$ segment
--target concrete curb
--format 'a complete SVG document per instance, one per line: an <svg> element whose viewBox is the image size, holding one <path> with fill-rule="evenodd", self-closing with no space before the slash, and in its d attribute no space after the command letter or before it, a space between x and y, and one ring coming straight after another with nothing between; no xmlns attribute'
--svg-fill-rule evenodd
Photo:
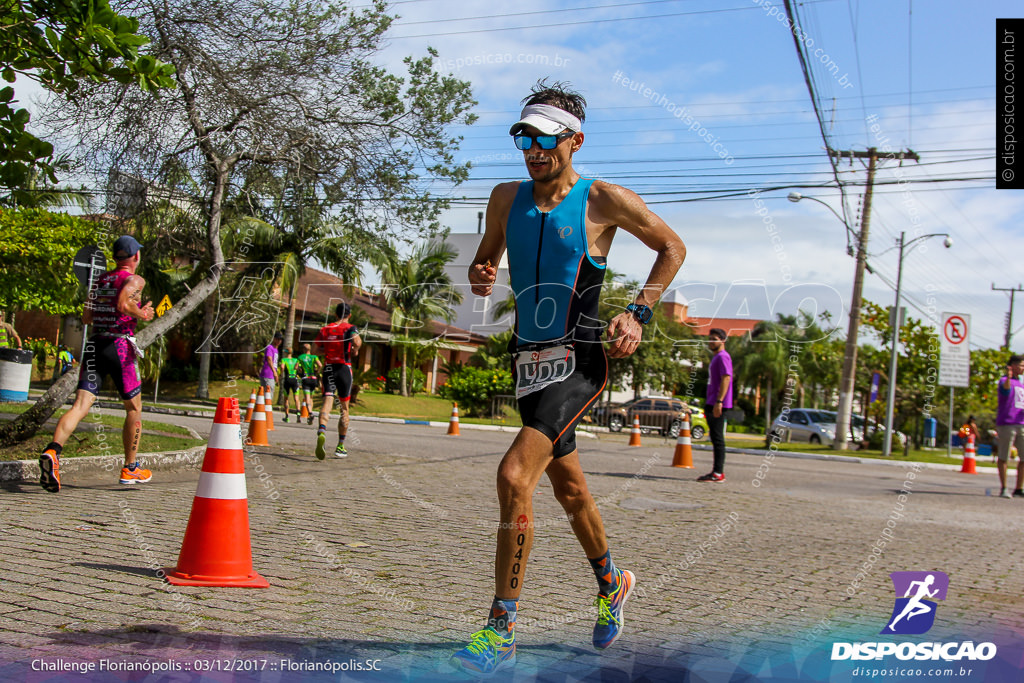
<svg viewBox="0 0 1024 683"><path fill-rule="evenodd" d="M188 469L197 469L201 464L208 445L204 444L186 450L152 453L139 453L137 459L144 467L161 471ZM69 473L89 475L107 473L118 473L123 465L123 454L105 456L90 456L60 459L60 471L62 475ZM40 473L37 461L33 460L0 461L0 481L38 481Z"/></svg>
<svg viewBox="0 0 1024 683"><path fill-rule="evenodd" d="M875 464L905 468L914 465L919 465L926 469L960 472L961 467L957 465L925 462L910 460L888 460L850 456L845 456L775 450L774 456L787 458L830 461L859 464ZM731 453L739 453L764 457L769 453L769 449L730 448L726 450ZM711 445L693 445L694 449L705 451L713 450ZM978 473L989 470L993 474L997 474L996 468L979 468Z"/></svg>

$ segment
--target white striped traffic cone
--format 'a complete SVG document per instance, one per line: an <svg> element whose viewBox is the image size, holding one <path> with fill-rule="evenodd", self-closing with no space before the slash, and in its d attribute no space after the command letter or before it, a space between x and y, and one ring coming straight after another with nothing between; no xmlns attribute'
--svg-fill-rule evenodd
<svg viewBox="0 0 1024 683"><path fill-rule="evenodd" d="M672 466L675 467L692 469L694 467L692 459L692 447L690 425L690 416L687 412L683 417L678 436Z"/></svg>
<svg viewBox="0 0 1024 683"><path fill-rule="evenodd" d="M246 440L246 445L261 446L270 446L267 431L266 412L264 406L265 400L263 389L260 388L256 400L256 406L249 424L248 434Z"/></svg>
<svg viewBox="0 0 1024 683"><path fill-rule="evenodd" d="M268 588L270 583L253 569L252 563L246 487L238 402L236 398L220 398L189 519L176 568L167 572L166 578L171 584L185 586L234 587Z"/></svg>

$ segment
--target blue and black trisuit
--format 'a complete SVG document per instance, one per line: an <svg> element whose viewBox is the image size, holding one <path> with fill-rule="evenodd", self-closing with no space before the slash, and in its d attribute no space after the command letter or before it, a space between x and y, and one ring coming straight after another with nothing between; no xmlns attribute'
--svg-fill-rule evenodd
<svg viewBox="0 0 1024 683"><path fill-rule="evenodd" d="M604 329L598 318L598 303L606 267L604 258L589 255L586 228L586 211L589 191L594 179L580 178L562 201L551 212L541 212L534 202L532 181L520 183L506 222L506 242L511 283L516 305L516 325L510 347L512 354L512 369L523 424L541 432L552 440L556 459L575 451L575 427L592 404L600 397L607 379L607 361L601 340Z"/></svg>

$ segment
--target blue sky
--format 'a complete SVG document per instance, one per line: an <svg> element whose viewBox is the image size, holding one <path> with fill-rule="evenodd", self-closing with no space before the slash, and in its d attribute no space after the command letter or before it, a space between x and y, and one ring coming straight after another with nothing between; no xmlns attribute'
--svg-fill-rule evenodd
<svg viewBox="0 0 1024 683"><path fill-rule="evenodd" d="M811 201L787 202L788 188L761 193L762 206L743 194L748 188L825 184L832 176L790 31L778 19L783 3L764 0L669 0L612 4L602 0L567 2L524 1L503 10L490 3L419 0L392 5L399 16L381 59L397 68L401 57L435 47L449 71L472 82L481 120L465 129L462 159L475 161L471 179L454 193L469 199L445 215L454 232L474 232L486 196L496 182L525 177L521 159L506 132L531 84L541 76L572 82L589 100L585 144L574 160L578 171L636 189L687 242L689 256L674 285L692 295L695 314L732 316L746 297L752 317L792 311L805 293L836 314L837 305L848 305L854 272L842 223L824 207ZM878 274L866 277L865 297L891 305L897 260L895 238L947 231L954 239L953 249L943 249L940 239L926 240L906 256L903 281L914 317L924 317L919 309L973 314L972 344L988 348L1002 343L1008 296L990 289L1024 282L1024 236L1017 219L1024 209L1024 192L994 190L995 17L1014 16L1018 3L987 3L827 0L801 4L798 10L811 55L822 60L811 66L834 148L864 150L870 145L915 150L922 164L881 164L877 178L880 183L914 179L981 178L971 181L876 187L870 232L869 261ZM645 278L654 255L621 231L608 264L632 278ZM836 190L799 187L800 192L822 199L841 211ZM864 165L843 161L843 178L864 181ZM862 187L848 191L852 224L857 227ZM730 191L742 194L736 198L680 202ZM1014 327L1024 326L1024 306L1019 306ZM615 75L644 84L632 89ZM1024 330L1013 346L1024 349ZM719 159L723 149L734 159Z"/></svg>
<svg viewBox="0 0 1024 683"><path fill-rule="evenodd" d="M843 224L821 204L785 200L792 188L841 210L836 189L814 188L833 178L790 32L781 21L782 3L776 0L574 0L521 0L513 9L490 3L446 0L400 0L391 6L398 15L379 60L400 72L405 55L423 55L429 45L439 51L442 67L472 83L480 121L457 131L465 137L460 160L474 162L470 181L450 193L462 199L443 218L453 232L472 232L493 184L525 177L522 159L506 133L531 85L540 77L571 82L589 101L585 144L574 160L579 172L635 189L685 240L690 254L674 284L691 300L693 314L766 318L803 306L830 310L843 331L854 271ZM872 213L868 259L877 274L866 277L865 297L885 305L891 303L898 259L892 245L902 230L908 237L946 231L955 239L953 249L942 249L941 240L926 240L906 256L903 282L914 317L946 311L972 314L972 345L990 348L1002 344L1008 296L989 288L1024 284L1024 192L994 190L995 18L1018 15L1019 3L995 0L971 5L951 0L810 0L798 8L812 62L812 71L833 148L863 150L872 145L915 150L922 163L881 164L878 183L915 179L980 178L957 182L877 186ZM654 255L621 230L608 264L631 279L645 279ZM862 187L848 192L850 223L858 228ZM842 162L842 178L852 182L865 180L864 164ZM1024 327L1024 296L1020 297L1014 328ZM34 84L18 83L19 99L32 97ZM794 185L750 197L749 189ZM1024 350L1024 328L1015 337L1014 349ZM707 199L728 192L738 197Z"/></svg>

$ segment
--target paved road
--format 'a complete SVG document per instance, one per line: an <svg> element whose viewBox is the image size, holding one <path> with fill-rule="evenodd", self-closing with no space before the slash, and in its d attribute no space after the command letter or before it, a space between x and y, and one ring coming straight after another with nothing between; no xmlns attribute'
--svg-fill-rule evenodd
<svg viewBox="0 0 1024 683"><path fill-rule="evenodd" d="M362 680L449 680L442 662L482 623L492 594L495 467L512 435L464 429L460 437L446 437L440 428L356 422L349 440L350 458L320 462L308 455L316 428L278 422L269 447L248 451L246 457L254 567L272 583L269 590L172 588L158 580L153 569L175 565L198 477L198 471L157 472L152 483L130 489L96 476L71 479L57 496L28 484L7 484L0 494L0 678L62 659L67 667L92 662L208 667L236 656L266 668L255 674L216 673L216 680L300 680L298 667L329 666ZM681 680L727 680L750 673L760 679L850 680L855 662L828 662L833 641L878 640L893 607L892 570L938 570L950 575L950 588L928 640L999 640L1000 654L1022 668L1024 606L1020 543L1024 529L1024 500L994 498L995 477L880 465L729 455L726 484L699 484L694 478L709 468L710 452L695 451L696 470L671 468L672 444L651 437L638 449L617 438L581 439L584 468L605 520L614 558L637 574L639 590L629 604L626 632L612 650L598 655L589 645L595 581L545 480L535 494L536 537L520 605L516 679ZM142 680L143 674L93 672L66 680ZM210 420L146 415L147 420L165 419L209 433ZM345 670L368 661L380 672L354 675Z"/></svg>

